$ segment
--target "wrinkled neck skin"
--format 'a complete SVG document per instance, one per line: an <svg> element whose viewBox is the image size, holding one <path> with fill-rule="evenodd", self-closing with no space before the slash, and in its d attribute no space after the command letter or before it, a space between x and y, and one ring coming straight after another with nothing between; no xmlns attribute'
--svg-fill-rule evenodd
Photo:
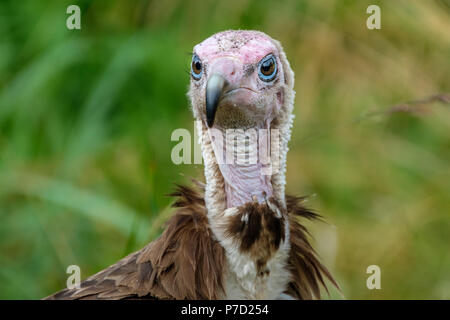
<svg viewBox="0 0 450 320"><path fill-rule="evenodd" d="M255 200L261 203L267 198L274 197L285 209L285 177L287 144L290 137L290 130L293 116L289 114L280 119L276 119L266 122L256 129L266 129L268 142L262 144L261 139L257 139L257 144L248 146L258 149L269 156L275 140L270 136L271 129L279 129L279 136L276 142L279 146L279 152L277 156L276 170L270 172L265 164L267 164L267 160L261 161L259 155L256 163L247 164L235 163L221 163L217 159L216 153L220 157L220 150L224 150L226 140L222 145L211 136L211 132L203 121L196 121L198 135L205 166L205 203L212 228L221 224L221 219L226 211ZM243 151L238 147L235 151L235 156L242 155ZM222 157L227 157L223 151ZM218 128L221 133L225 130Z"/></svg>
<svg viewBox="0 0 450 320"><path fill-rule="evenodd" d="M241 206L249 202L257 201L260 203L273 196L273 189L271 181L272 174L270 164L271 151L270 144L271 135L270 132L270 125L271 119L267 119L265 124L259 126L246 131L253 133L251 140L249 135L237 135L235 139L231 139L230 130L226 130L222 128L217 128L224 139L213 139L210 130L208 133L211 140L215 158L218 164L218 168L223 178L227 209Z"/></svg>
<svg viewBox="0 0 450 320"><path fill-rule="evenodd" d="M252 201L255 199L261 203L272 196L273 192L270 175L261 174L262 166L259 162L258 164L252 164L247 166L241 165L226 165L220 166L220 169L225 181L225 190L227 202L227 208L237 207Z"/></svg>

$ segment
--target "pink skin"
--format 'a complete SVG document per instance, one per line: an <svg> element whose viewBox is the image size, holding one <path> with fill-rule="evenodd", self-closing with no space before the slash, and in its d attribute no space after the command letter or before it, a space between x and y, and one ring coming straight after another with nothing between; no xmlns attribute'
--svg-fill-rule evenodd
<svg viewBox="0 0 450 320"><path fill-rule="evenodd" d="M262 34L250 31L227 31L212 36L194 47L194 51L203 63L203 75L201 81L191 80L191 86L200 92L199 96L205 96L205 89L208 78L213 74L219 74L228 81L217 110L216 119L213 128L221 131L225 140L225 132L229 123L233 123L232 128L241 128L270 129L270 124L281 107L283 95L271 89L280 81L284 81L282 66L278 57L278 52L271 40ZM227 198L227 207L236 207L255 200L262 202L273 194L270 175L264 175L261 170L263 166L259 158L256 164L226 164L219 160L219 168L224 178ZM275 80L270 82L262 81L258 75L258 63L269 54L273 54L276 58L278 71ZM213 141L213 147L217 158L220 150L226 155L224 144ZM200 108L199 113L205 122L204 102L199 101L195 105ZM258 148L263 152L267 152L267 144L258 144ZM239 113L239 118L235 115Z"/></svg>
<svg viewBox="0 0 450 320"><path fill-rule="evenodd" d="M270 39L259 33L248 31L240 31L239 34L240 40L246 43L240 47L240 43L230 43L228 48L226 43L221 40L223 39L227 39L227 33L236 34L236 31L227 31L212 36L194 47L194 51L199 55L204 63L208 63L217 57L229 56L238 58L243 64L251 64L259 61L268 54L277 51Z"/></svg>

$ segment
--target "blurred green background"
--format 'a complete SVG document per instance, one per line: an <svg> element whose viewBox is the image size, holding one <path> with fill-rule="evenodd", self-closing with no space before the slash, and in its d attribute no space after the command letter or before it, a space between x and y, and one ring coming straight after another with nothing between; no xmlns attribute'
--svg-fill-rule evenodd
<svg viewBox="0 0 450 320"><path fill-rule="evenodd" d="M190 177L202 178L202 165L176 165L171 162L171 132L177 128L186 128L193 132L193 122L186 96L192 47L215 32L227 29L258 29L281 41L296 73L296 116L288 161L288 192L298 195L314 195L307 204L324 215L328 223L311 224L314 245L341 285L344 296L350 299L450 299L450 112L448 104L436 102L420 104L405 112L397 112L393 105L450 91L450 1L298 1L235 0L221 1L24 1L2 0L0 4L0 299L38 299L66 286L66 266L74 264L81 266L83 279L109 265L158 236L171 212L171 199L165 195L173 190L175 183L188 183ZM371 3L381 6L381 30L368 30L366 9ZM68 30L66 9L72 3L81 7L81 30ZM366 268L374 264L381 267L381 290L368 290ZM341 298L335 290L330 298Z"/></svg>

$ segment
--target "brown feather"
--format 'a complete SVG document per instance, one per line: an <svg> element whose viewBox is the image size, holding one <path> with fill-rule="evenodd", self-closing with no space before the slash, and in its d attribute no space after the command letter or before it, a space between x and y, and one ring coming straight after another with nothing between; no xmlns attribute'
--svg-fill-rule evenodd
<svg viewBox="0 0 450 320"><path fill-rule="evenodd" d="M339 291L339 287L331 274L323 264L319 260L314 250L310 244L308 239L309 233L304 226L300 223L299 219L304 218L312 220L321 219L320 215L304 207L302 204L304 197L299 197L287 196L286 199L290 228L290 238L291 248L289 257L288 266L291 271L291 281L285 293L286 293L298 299L320 299L320 285L328 292L324 277L327 278Z"/></svg>
<svg viewBox="0 0 450 320"><path fill-rule="evenodd" d="M167 299L218 299L224 293L223 276L225 264L225 257L223 248L212 236L207 219L205 206L202 194L193 189L179 185L173 195L177 197L174 207L178 208L167 224L167 228L160 237L139 251L131 254L108 268L82 281L80 289L65 289L45 299L126 299L134 298Z"/></svg>
<svg viewBox="0 0 450 320"><path fill-rule="evenodd" d="M224 276L226 260L224 249L214 237L209 225L202 191L178 185L176 191L171 195L177 197L173 206L178 208L167 224L167 228L160 237L142 249L127 256L115 264L83 281L80 289L65 289L44 299L214 299L219 299L224 292ZM308 233L305 227L299 223L298 218L317 219L318 215L304 208L301 204L303 198L287 197L287 214L290 224L290 235L291 249L288 266L292 274L286 293L298 299L320 298L320 286L326 287L324 280L325 277L338 287L330 273L319 261L307 238ZM252 243L266 239L271 239L265 244L272 252L285 237L283 228L273 224L273 215L269 215L265 206L253 206L249 218L252 224L249 229L245 229L246 235L244 247L251 251ZM244 230L239 218L230 225L230 233ZM269 255L257 263L263 268ZM254 229L259 225L263 225L262 231Z"/></svg>
<svg viewBox="0 0 450 320"><path fill-rule="evenodd" d="M285 240L285 213L282 214L280 218L277 218L272 210L266 203L251 202L239 207L238 214L230 216L225 235L233 237L240 242L240 250L249 254L254 258L257 263L258 274L263 275L266 269L266 262L275 254L279 247L281 242ZM267 199L282 212L284 211L279 205L274 198Z"/></svg>

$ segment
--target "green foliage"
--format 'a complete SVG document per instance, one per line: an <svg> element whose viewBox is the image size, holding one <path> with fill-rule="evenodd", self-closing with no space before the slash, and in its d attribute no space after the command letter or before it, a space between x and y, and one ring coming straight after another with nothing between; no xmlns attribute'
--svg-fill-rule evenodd
<svg viewBox="0 0 450 320"><path fill-rule="evenodd" d="M417 112L382 113L395 104L450 91L450 11L447 1L380 1L382 30L366 29L366 9L371 1L241 1L80 1L82 30L68 30L65 26L69 1L38 2L4 0L0 5L0 298L41 298L65 286L67 265L80 265L83 279L157 237L171 211L169 207L172 200L165 195L173 190L173 182L188 182L190 177L202 178L202 166L174 165L170 159L172 130L179 128L194 129L186 95L192 46L214 33L226 29L259 29L280 40L296 73L296 117L288 162L288 191L297 195L316 194L308 204L324 215L329 224L311 225L319 253L336 276L346 298L450 298L450 252L449 248L450 212L450 121L448 104L427 103ZM367 290L365 269L372 264L381 266L381 290ZM339 298L338 292L332 292L332 298Z"/></svg>

